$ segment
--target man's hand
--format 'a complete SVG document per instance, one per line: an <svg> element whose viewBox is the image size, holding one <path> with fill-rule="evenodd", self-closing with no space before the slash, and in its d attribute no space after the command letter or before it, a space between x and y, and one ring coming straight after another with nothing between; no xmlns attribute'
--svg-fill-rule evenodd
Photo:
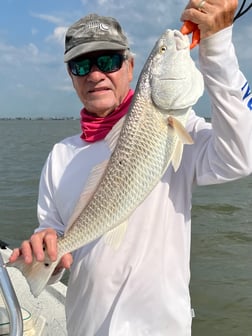
<svg viewBox="0 0 252 336"><path fill-rule="evenodd" d="M238 0L204 0L206 1L198 0L190 0L181 17L181 21L189 21L197 25L200 32L200 39L204 39L233 24L234 15L238 6Z"/></svg>
<svg viewBox="0 0 252 336"><path fill-rule="evenodd" d="M53 261L57 261L57 234L55 230L49 228L33 234L30 238L30 240L26 240L22 242L20 248L15 248L12 253L9 259L9 262L12 263L16 261L18 257L23 256L24 262L28 264L32 263L33 257L34 257L39 261L43 261L45 257L44 250L46 248L49 258ZM64 268L69 269L73 261L72 256L69 252L61 258L61 260L56 268L58 271Z"/></svg>

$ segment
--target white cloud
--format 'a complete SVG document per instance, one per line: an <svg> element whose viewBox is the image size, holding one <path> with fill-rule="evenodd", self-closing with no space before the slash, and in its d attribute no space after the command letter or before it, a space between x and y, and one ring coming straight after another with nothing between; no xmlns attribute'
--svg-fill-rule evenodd
<svg viewBox="0 0 252 336"><path fill-rule="evenodd" d="M26 45L20 47L16 47L8 44L0 43L0 65L1 71L4 72L9 71L5 68L11 66L12 69L18 69L16 68L24 69L28 66L27 71L31 70L32 66L38 64L49 64L55 61L58 57L54 55L39 49L34 43L30 43Z"/></svg>
<svg viewBox="0 0 252 336"><path fill-rule="evenodd" d="M19 32L18 27L11 24L2 27L0 33L0 69L1 73L0 82L1 88L0 99L4 107L0 112L10 115L14 110L22 115L26 113L34 113L34 108L41 114L51 113L50 108L54 109L54 113L64 115L78 113L79 101L73 89L72 84L67 75L63 61L64 39L67 27L88 13L96 13L117 18L126 32L133 52L136 56L135 77L134 86L140 71L149 53L158 37L166 28L177 29L181 27L180 16L188 0L169 0L165 1L155 0L151 1L141 0L72 0L68 1L61 1L57 9L55 4L49 7L44 6L44 13L39 12L40 5L33 4L33 12L27 12L27 18L21 18L27 21L27 36L23 35L11 40L10 36L15 29ZM238 20L234 27L234 39L241 67L247 75L252 76L252 65L251 61L252 49L251 38L252 34L251 11L242 18ZM192 53L197 56L198 49ZM14 97L10 102L9 96ZM16 103L17 109L13 108ZM29 29L29 18L31 22ZM37 108L38 103L41 109ZM44 101L48 101L47 106Z"/></svg>
<svg viewBox="0 0 252 336"><path fill-rule="evenodd" d="M98 4L102 6L103 5L108 4L108 0L98 0Z"/></svg>
<svg viewBox="0 0 252 336"><path fill-rule="evenodd" d="M30 43L27 47L27 52L33 57L37 57L39 53L39 51L37 47L32 43Z"/></svg>
<svg viewBox="0 0 252 336"><path fill-rule="evenodd" d="M31 16L34 16L32 17L38 18L45 21L55 24L60 24L62 23L62 19L58 16L46 14L32 13L31 12Z"/></svg>
<svg viewBox="0 0 252 336"><path fill-rule="evenodd" d="M62 46L64 46L65 39L65 35L67 28L68 27L66 27L59 26L55 28L52 34L45 40L50 41L54 41L61 45Z"/></svg>

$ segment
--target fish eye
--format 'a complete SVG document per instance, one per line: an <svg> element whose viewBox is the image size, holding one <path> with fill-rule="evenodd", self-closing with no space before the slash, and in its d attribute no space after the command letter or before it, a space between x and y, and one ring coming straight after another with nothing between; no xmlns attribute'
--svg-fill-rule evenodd
<svg viewBox="0 0 252 336"><path fill-rule="evenodd" d="M160 47L160 53L164 53L167 49L168 48L164 45Z"/></svg>

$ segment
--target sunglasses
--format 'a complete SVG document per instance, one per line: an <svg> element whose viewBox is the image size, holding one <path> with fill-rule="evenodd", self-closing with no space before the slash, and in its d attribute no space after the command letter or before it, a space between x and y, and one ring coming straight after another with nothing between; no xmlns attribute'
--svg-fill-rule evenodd
<svg viewBox="0 0 252 336"><path fill-rule="evenodd" d="M108 53L110 54L105 54L101 55L77 59L69 61L68 63L71 73L76 76L85 76L90 73L91 70L93 66L94 65L98 67L98 69L104 73L111 73L119 70L122 66L124 60L128 59L128 57L129 56L118 53Z"/></svg>

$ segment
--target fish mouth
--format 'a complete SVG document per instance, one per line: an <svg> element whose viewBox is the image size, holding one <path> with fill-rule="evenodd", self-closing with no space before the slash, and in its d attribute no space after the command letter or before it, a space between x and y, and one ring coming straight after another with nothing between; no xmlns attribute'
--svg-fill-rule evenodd
<svg viewBox="0 0 252 336"><path fill-rule="evenodd" d="M184 35L179 31L176 31L174 32L175 42L177 50L181 50L188 49L189 44L188 37Z"/></svg>

